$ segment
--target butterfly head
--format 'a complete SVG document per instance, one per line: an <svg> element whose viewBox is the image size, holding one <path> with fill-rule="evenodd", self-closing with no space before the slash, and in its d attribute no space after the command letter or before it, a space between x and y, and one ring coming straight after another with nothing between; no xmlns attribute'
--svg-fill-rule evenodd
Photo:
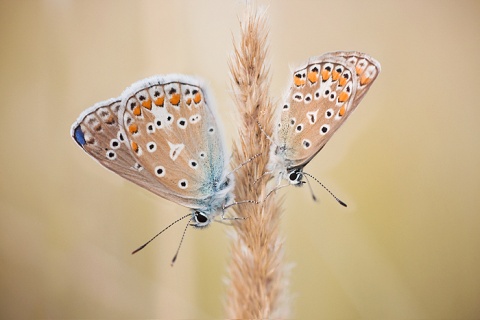
<svg viewBox="0 0 480 320"><path fill-rule="evenodd" d="M222 214L224 207L233 202L234 198L233 193L234 182L233 177L226 177L220 181L222 182L214 183L214 191L212 194L212 196L204 200L199 203L200 208L196 209L192 209L191 213L192 215L191 222L192 220L192 226L196 228L204 228L210 225L210 224L214 219L217 215Z"/></svg>
<svg viewBox="0 0 480 320"><path fill-rule="evenodd" d="M293 169L287 169L286 172L286 178L290 184L298 187L302 186L303 182L303 171L302 173L303 168L295 168Z"/></svg>
<svg viewBox="0 0 480 320"><path fill-rule="evenodd" d="M192 217L191 219L192 223L191 225L199 229L207 227L211 222L211 216L212 215L207 212L199 210L192 210Z"/></svg>

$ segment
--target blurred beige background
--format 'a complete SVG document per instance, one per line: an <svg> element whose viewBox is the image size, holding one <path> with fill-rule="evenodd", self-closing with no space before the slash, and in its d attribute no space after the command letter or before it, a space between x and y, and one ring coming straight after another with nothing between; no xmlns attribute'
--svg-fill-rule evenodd
<svg viewBox="0 0 480 320"><path fill-rule="evenodd" d="M238 17L243 12L243 1L102 1L0 1L0 95L4 102L1 107L0 198L0 318L218 318L223 316L224 279L228 260L226 226L217 224L205 231L189 230L175 268L169 266L184 227L174 227L137 255L131 257L130 252L188 210L159 198L109 172L87 156L69 136L70 125L84 109L98 101L118 95L129 83L154 74L178 72L202 76L210 82L230 141L235 137L235 121L227 71L227 56L232 50L232 35L239 35ZM480 106L475 94L479 90L480 8L479 1L273 1L269 2L272 83L271 94L279 98L287 83L290 67L314 55L336 50L356 50L369 53L382 63L382 73L354 115L306 168L349 204L349 208L340 207L319 185L313 186L321 203L312 202L307 188L290 188L282 192L286 199L282 233L286 239L286 260L294 264L291 278L292 314L299 318L348 319L463 319L480 317Z"/></svg>

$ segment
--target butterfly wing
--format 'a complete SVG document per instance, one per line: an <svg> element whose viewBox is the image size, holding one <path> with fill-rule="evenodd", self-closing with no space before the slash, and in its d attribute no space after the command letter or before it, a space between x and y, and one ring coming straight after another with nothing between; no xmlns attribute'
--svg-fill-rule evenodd
<svg viewBox="0 0 480 320"><path fill-rule="evenodd" d="M200 208L208 206L209 200L216 195L219 184L225 179L226 159L222 133L217 122L211 100L206 88L199 79L180 75L170 75L168 76L157 76L140 81L134 84L123 93L123 121L127 138L133 155L138 163L147 171L153 174L157 185L162 187L165 192L164 197L191 208Z"/></svg>
<svg viewBox="0 0 480 320"><path fill-rule="evenodd" d="M162 191L155 187L155 178L143 169L138 163L130 150L122 124L119 120L118 114L121 107L121 98L107 100L96 104L83 112L72 126L71 131L71 136L84 151L106 168L135 183L160 195Z"/></svg>
<svg viewBox="0 0 480 320"><path fill-rule="evenodd" d="M276 144L281 147L283 160L287 168L303 167L320 151L335 132L345 121L357 106L372 84L380 71L380 66L378 62L367 55L355 52L338 52L327 54L311 59L301 67L294 71L291 84L284 103L281 107L277 129L275 133Z"/></svg>

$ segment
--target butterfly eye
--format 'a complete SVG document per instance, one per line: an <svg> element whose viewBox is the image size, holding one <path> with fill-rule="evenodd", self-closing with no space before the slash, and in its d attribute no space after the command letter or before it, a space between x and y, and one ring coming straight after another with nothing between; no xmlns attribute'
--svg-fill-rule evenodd
<svg viewBox="0 0 480 320"><path fill-rule="evenodd" d="M291 183L297 185L295 184L300 184L300 181L302 177L302 174L298 171L294 170L296 171L292 171L289 175L289 179Z"/></svg>
<svg viewBox="0 0 480 320"><path fill-rule="evenodd" d="M197 210L197 211L194 212L195 221L200 224L204 224L208 222L208 217L204 213Z"/></svg>

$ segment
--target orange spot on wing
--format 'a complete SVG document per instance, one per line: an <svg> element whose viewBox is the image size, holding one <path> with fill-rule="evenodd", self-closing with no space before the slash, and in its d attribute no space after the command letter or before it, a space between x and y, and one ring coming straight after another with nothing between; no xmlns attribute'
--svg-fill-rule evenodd
<svg viewBox="0 0 480 320"><path fill-rule="evenodd" d="M348 101L349 95L347 92L343 91L342 91L339 96L338 99L339 102L345 102L347 99Z"/></svg>
<svg viewBox="0 0 480 320"><path fill-rule="evenodd" d="M138 132L138 128L137 124L131 124L129 127L129 132L133 134Z"/></svg>
<svg viewBox="0 0 480 320"><path fill-rule="evenodd" d="M110 124L116 123L115 122L115 120L113 116L111 114L105 121L105 123Z"/></svg>
<svg viewBox="0 0 480 320"><path fill-rule="evenodd" d="M197 92L195 95L194 99L193 99L196 105L197 104L201 101L202 98L200 92Z"/></svg>
<svg viewBox="0 0 480 320"><path fill-rule="evenodd" d="M338 114L340 115L338 116L343 116L344 115L346 111L345 106L342 106L340 109Z"/></svg>
<svg viewBox="0 0 480 320"><path fill-rule="evenodd" d="M309 81L313 84L317 82L319 77L319 76L318 72L315 72L313 71L308 73L308 77Z"/></svg>
<svg viewBox="0 0 480 320"><path fill-rule="evenodd" d="M141 114L141 110L140 106L136 106L133 110L133 115L138 116L142 115Z"/></svg>
<svg viewBox="0 0 480 320"><path fill-rule="evenodd" d="M370 77L365 75L366 74L363 74L360 79L360 83L361 85L365 85L368 84L371 80L371 78Z"/></svg>
<svg viewBox="0 0 480 320"><path fill-rule="evenodd" d="M323 82L324 81L326 81L330 76L330 72L324 69L321 72Z"/></svg>
<svg viewBox="0 0 480 320"><path fill-rule="evenodd" d="M347 79L343 77L341 77L339 81L339 85L341 86L345 86L347 82Z"/></svg>
<svg viewBox="0 0 480 320"><path fill-rule="evenodd" d="M137 143L133 141L131 141L131 145L132 149L134 152L138 152L139 148Z"/></svg>
<svg viewBox="0 0 480 320"><path fill-rule="evenodd" d="M338 72L334 70L333 72L332 70L332 77L333 81L337 81L340 75L340 73L338 73Z"/></svg>
<svg viewBox="0 0 480 320"><path fill-rule="evenodd" d="M169 100L172 105L178 105L180 102L180 94L176 93L175 93L171 96L170 100Z"/></svg>
<svg viewBox="0 0 480 320"><path fill-rule="evenodd" d="M160 96L162 97L159 97L154 101L155 105L163 107L164 101L164 96Z"/></svg>
<svg viewBox="0 0 480 320"><path fill-rule="evenodd" d="M305 84L305 80L302 79L298 77L294 76L294 83L297 87L301 86Z"/></svg>
<svg viewBox="0 0 480 320"><path fill-rule="evenodd" d="M145 100L141 102L142 106L149 110L153 109L152 108L151 101L152 100L148 99L146 100Z"/></svg>
<svg viewBox="0 0 480 320"><path fill-rule="evenodd" d="M186 102L187 105L190 105L192 100L191 98L188 98Z"/></svg>

